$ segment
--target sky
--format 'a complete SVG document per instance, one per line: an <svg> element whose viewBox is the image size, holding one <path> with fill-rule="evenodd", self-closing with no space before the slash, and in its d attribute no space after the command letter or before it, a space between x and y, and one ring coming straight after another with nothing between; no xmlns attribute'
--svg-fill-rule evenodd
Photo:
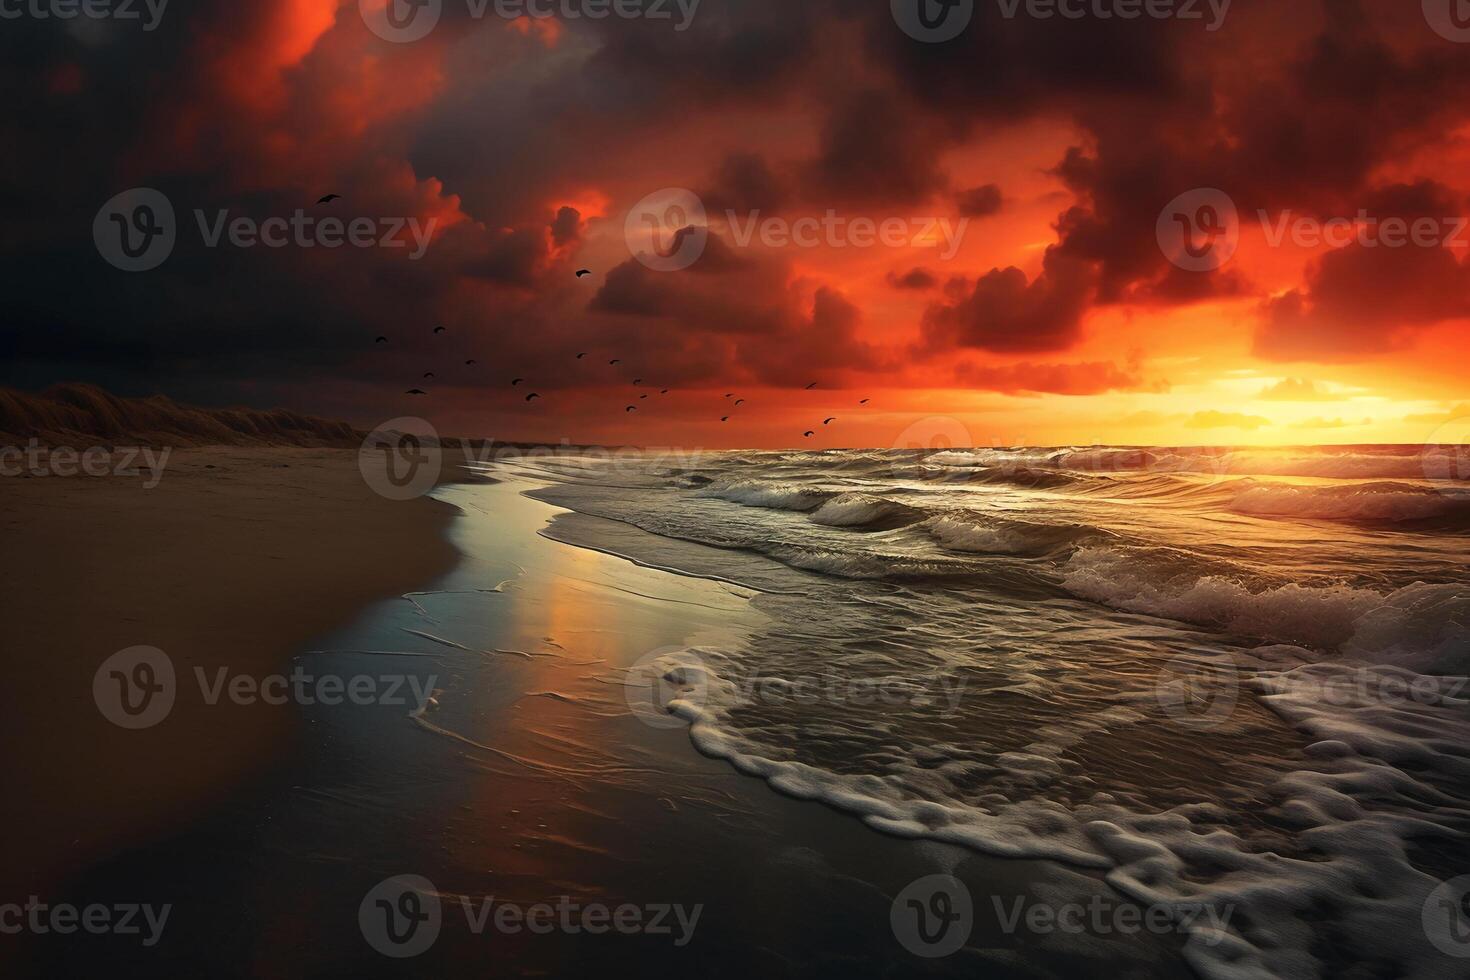
<svg viewBox="0 0 1470 980"><path fill-rule="evenodd" d="M212 406L286 407L371 426L417 415L447 435L715 449L949 445L1426 443L1470 414L1464 364L1470 348L1470 35L1430 0L1243 0L1173 4L1173 17L1105 16L1144 5L1128 0L1069 0L1078 16L1033 16L1052 8L1035 0L966 0L962 30L949 41L915 37L909 0L632 0L596 19L597 0L544 0L537 17L473 0L433 0L388 19L383 0L193 0L139 8L143 21L46 15L48 0L3 0L3 83L0 250L0 383L32 390L70 380ZM173 212L163 258L144 272L118 267L118 235L143 232L135 188L154 190ZM362 223L358 242L331 247L330 219Z"/></svg>

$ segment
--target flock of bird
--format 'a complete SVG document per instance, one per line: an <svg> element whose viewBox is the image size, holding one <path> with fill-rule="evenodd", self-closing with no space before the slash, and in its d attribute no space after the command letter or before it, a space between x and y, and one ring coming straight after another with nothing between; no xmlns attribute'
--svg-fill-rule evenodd
<svg viewBox="0 0 1470 980"><path fill-rule="evenodd" d="M734 392L725 395L726 399L734 399L732 407L737 408L746 402L745 397L738 398ZM415 386L405 393L410 396L426 396L429 392ZM328 194L316 202L322 206L338 199L340 195ZM530 403L543 398L539 393L532 391L525 395L524 402ZM592 270L578 269L575 274L580 281L593 275ZM517 388L526 382L526 378L516 377L510 383L511 388ZM629 404L624 408L625 414L637 412L640 408L635 404ZM389 344L388 336L378 336L375 341L376 345ZM821 425L826 426L839 420L835 415L824 419ZM448 330L443 326L437 326L432 330L435 335L445 334ZM433 371L423 373L422 380L433 380L436 376ZM610 367L622 365L622 359L614 358L608 362ZM642 387L645 379L635 378L632 382L633 387ZM658 390L658 395L663 396L669 395L672 389L665 387ZM812 438L817 431L813 428L803 432L805 438ZM734 417L733 413L720 417L721 423L727 423ZM589 356L588 352L576 353L575 359L580 361ZM464 366L475 366L478 362L474 359L467 359ZM803 390L814 390L818 385L814 380ZM650 393L640 393L639 401L648 399ZM871 400L865 397L858 403L865 406Z"/></svg>
<svg viewBox="0 0 1470 980"><path fill-rule="evenodd" d="M328 205L342 197L337 193L328 193L317 200L318 205ZM576 278L580 280L593 276L593 272L588 269L580 269L575 272ZM735 393L729 393L723 396L727 399L736 398L732 405L736 408L745 403L746 399L736 397ZM428 392L416 386L405 393L411 396L426 396ZM543 398L538 392L529 392L523 400L530 403ZM519 377L511 380L511 387L518 387L527 380ZM824 418L821 425L826 426L839 420L836 416ZM387 336L377 336L375 343L381 345L390 343ZM625 407L625 414L639 411L636 403ZM447 328L438 326L433 329L434 335L441 335L447 332ZM433 380L436 376L433 371L423 373L423 380ZM805 439L815 436L816 428L803 432ZM632 381L633 387L640 387L645 379L637 378ZM621 359L615 358L609 361L609 366L617 366L622 363ZM727 423L733 418L733 414L720 417L721 423ZM579 352L575 359L579 361L589 356L587 352ZM474 359L467 359L464 366L475 366L478 362ZM803 390L814 390L818 385L814 380ZM672 389L662 388L658 391L661 396L668 395ZM867 405L871 399L865 398L859 401L858 405ZM649 398L648 392L639 395L639 401Z"/></svg>

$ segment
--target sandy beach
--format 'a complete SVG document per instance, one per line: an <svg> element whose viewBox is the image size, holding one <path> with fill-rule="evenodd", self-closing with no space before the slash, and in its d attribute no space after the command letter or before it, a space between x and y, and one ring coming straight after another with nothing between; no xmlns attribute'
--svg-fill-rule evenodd
<svg viewBox="0 0 1470 980"><path fill-rule="evenodd" d="M179 598L198 612L150 635L209 664L278 671L290 655L316 673L344 677L398 670L434 692L426 711L395 706L183 707L148 733L102 732L84 696L73 699L72 727L111 749L79 811L119 814L88 839L87 862L77 847L36 869L74 871L59 895L75 905L149 903L173 909L161 942L149 947L112 937L42 937L22 948L27 966L50 976L106 967L121 975L420 975L473 969L487 975L558 975L614 966L729 976L751 974L877 976L918 967L933 975L1059 976L1093 963L1128 964L1142 976L1185 976L1179 937L1101 937L1079 947L1004 933L987 897L1037 898L1052 888L1113 902L1099 874L1046 862L990 858L956 846L879 834L840 810L790 797L695 750L685 725L636 710L626 680L648 655L698 642L729 643L763 626L749 600L786 569L704 548L695 578L549 538L601 530L613 552L651 546L631 529L569 513L522 495L542 485L506 471L502 483L440 487L436 501L381 511L359 499L339 458L307 452L192 454L176 482L175 507L198 495L208 512L242 527L276 521L295 481L309 473L323 507L234 545L271 566L240 569L227 588L189 586L189 556L175 544ZM967 883L977 902L969 944L943 960L919 960L895 940L889 921L892 900L917 877L950 874ZM684 910L686 933L540 936L523 929L486 928L475 912L486 902ZM403 962L380 955L357 915L365 893L402 874L431 881L443 917L432 948ZM393 524L404 537L341 538L339 552L299 557L289 589L274 564L308 521L316 544L333 530ZM129 613L87 660L48 680L89 691L94 659L127 642ZM235 472L246 501L226 507L211 495L207 465ZM227 538L180 534L176 539L225 547ZM452 543L461 558L442 574L443 548ZM232 615L239 631L222 635L213 624ZM335 580L329 597L313 584L313 577ZM78 827L58 805L57 829ZM414 540L417 556L388 550ZM350 600L368 601L379 598L353 617ZM45 792L44 772L27 776Z"/></svg>
<svg viewBox="0 0 1470 980"><path fill-rule="evenodd" d="M280 670L308 639L348 619L367 602L409 590L451 567L456 555L442 536L453 509L429 498L406 503L384 500L363 482L352 450L220 447L172 450L159 473L143 470L104 476L6 476L0 501L6 560L0 569L11 686L21 692L2 719L5 743L26 751L4 753L3 782L20 806L6 808L9 826L0 839L0 872L7 895L55 887L60 878L125 846L143 844L189 822L275 760L299 720L286 712L259 711L180 698L167 723L142 731L121 731L100 714L92 695L94 675L108 656L142 644L166 651L182 673L198 668L264 675Z"/></svg>

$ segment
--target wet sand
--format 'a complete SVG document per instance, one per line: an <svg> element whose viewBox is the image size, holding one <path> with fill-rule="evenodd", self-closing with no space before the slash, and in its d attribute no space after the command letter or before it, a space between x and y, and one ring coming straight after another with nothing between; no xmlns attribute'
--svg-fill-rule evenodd
<svg viewBox="0 0 1470 980"><path fill-rule="evenodd" d="M509 475L502 485L443 487L435 494L461 511L449 534L462 559L453 571L407 597L377 602L347 626L304 643L294 663L342 677L398 671L434 690L434 701L421 712L397 705L297 707L273 765L201 817L87 870L63 893L68 902L168 902L175 908L164 940L150 950L114 937L51 937L28 950L32 966L54 976L106 969L125 975L570 975L608 967L661 975L953 976L1187 975L1177 941L1168 937L1038 935L1003 931L994 905L1111 893L1097 875L1042 861L1000 860L942 844L889 838L824 805L791 799L695 751L683 726L650 724L631 711L624 681L632 664L654 651L750 630L760 622L739 582L761 573L709 548L707 559L733 581L687 577L553 539L542 531L564 511L521 495L533 485ZM510 933L475 929L460 908L493 897L503 903L681 904L702 909L693 940L679 947L668 936ZM893 900L911 881L934 872L957 875L975 897L974 931L967 946L944 959L920 960L898 943L888 921ZM437 942L414 959L389 959L370 948L357 915L365 895L387 877L407 874L429 879L444 911ZM619 550L636 551L625 528L618 532Z"/></svg>
<svg viewBox="0 0 1470 980"><path fill-rule="evenodd" d="M375 495L361 479L354 450L217 448L174 450L158 474L57 477L6 476L0 482L0 530L5 542L0 578L11 699L1 722L4 735L0 775L9 801L0 838L0 894L21 896L54 888L60 878L112 853L175 833L276 761L299 719L289 713L253 710L181 697L167 720L148 730L123 731L104 719L92 697L93 674L111 654L140 644L167 652L182 675L197 667L259 676L280 670L310 637L349 620L365 604L427 582L452 566L456 553L443 536L453 508L428 498L400 504Z"/></svg>

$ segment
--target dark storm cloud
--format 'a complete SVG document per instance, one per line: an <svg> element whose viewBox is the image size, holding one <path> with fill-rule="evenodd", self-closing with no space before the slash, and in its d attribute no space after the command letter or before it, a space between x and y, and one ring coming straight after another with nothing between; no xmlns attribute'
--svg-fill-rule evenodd
<svg viewBox="0 0 1470 980"><path fill-rule="evenodd" d="M208 390L213 379L292 378L357 382L391 379L393 366L360 351L361 337L411 332L437 319L474 326L535 369L556 364L548 344L638 343L670 377L710 377L727 368L783 383L796 356L834 374L883 368L887 355L861 340L863 310L821 282L795 287L790 265L737 255L720 241L686 274L659 276L630 260L611 267L597 293L567 291L568 271L596 230L615 237L623 215L579 212L579 191L620 193L631 180L696 187L714 210L866 206L995 214L1000 190L947 168L946 153L1025 121L1054 123L1079 137L1052 168L1073 199L1056 215L1055 241L1035 279L1016 269L972 269L897 340L925 350L1062 351L1082 340L1089 311L1102 304L1180 305L1252 290L1235 272L1185 273L1167 264L1153 236L1164 203L1192 187L1222 187L1242 206L1328 214L1413 205L1375 199L1379 170L1441 140L1470 116L1470 57L1425 29L1417 4L1337 0L1271 6L1238 1L1220 32L1183 22L1007 19L982 2L972 28L952 44L920 45L895 28L886 4L838 0L706 0L689 31L616 18L567 24L559 41L454 17L421 45L389 45L368 35L350 5L304 0L172 5L160 31L85 41L56 23L10 23L0 36L1 136L12 150L0 166L0 278L9 310L0 332L6 381L147 379ZM95 210L117 191L142 184L163 189L181 208L241 208L258 217L291 212L331 189L347 214L438 216L442 233L420 263L372 251L246 253L185 242L162 270L131 277L102 264L89 236ZM1265 356L1335 359L1404 345L1422 325L1462 313L1463 267L1435 250L1370 255L1351 249L1325 257L1301 285L1265 307L1255 347ZM1383 194L1430 194L1412 181ZM932 289L911 271L894 284Z"/></svg>

